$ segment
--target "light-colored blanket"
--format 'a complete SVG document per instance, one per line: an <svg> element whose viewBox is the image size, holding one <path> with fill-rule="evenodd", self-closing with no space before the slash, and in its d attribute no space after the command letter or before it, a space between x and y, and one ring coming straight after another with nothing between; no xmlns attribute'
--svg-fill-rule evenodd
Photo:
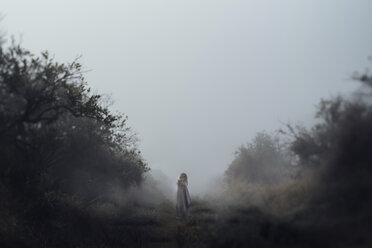
<svg viewBox="0 0 372 248"><path fill-rule="evenodd" d="M189 217L189 209L188 211L191 201L191 200L187 186L185 183L180 182L178 183L177 196L177 202L176 207L177 217L180 218L184 218Z"/></svg>

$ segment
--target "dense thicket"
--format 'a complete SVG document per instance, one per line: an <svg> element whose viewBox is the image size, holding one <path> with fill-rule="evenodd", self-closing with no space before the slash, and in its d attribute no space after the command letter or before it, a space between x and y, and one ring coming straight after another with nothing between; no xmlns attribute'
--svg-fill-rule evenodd
<svg viewBox="0 0 372 248"><path fill-rule="evenodd" d="M2 197L1 209L11 210L7 217L25 221L30 220L33 224L36 219L41 219L40 225L50 218L47 213L57 213L58 205L67 204L66 199L74 200L86 206L94 202L109 198L116 189L124 190L130 186L140 184L144 174L148 169L135 145L135 140L126 125L126 118L120 114L114 114L106 107L101 95L91 93L84 79L81 65L75 61L69 64L61 64L56 62L45 52L38 58L18 45L12 44L9 48L0 47L0 186Z"/></svg>
<svg viewBox="0 0 372 248"><path fill-rule="evenodd" d="M355 221L359 218L358 224L366 224L372 217L369 210L372 205L372 154L371 150L372 144L372 116L371 93L372 79L371 75L364 74L355 78L364 84L363 90L349 100L341 97L337 97L333 99L321 101L317 115L322 121L310 130L296 130L292 129L292 133L295 137L291 147L292 151L299 157L299 162L305 171L314 170L318 172L317 182L318 192L313 202L315 207L321 204L323 211L325 210L329 217L337 214L336 218L349 218Z"/></svg>
<svg viewBox="0 0 372 248"><path fill-rule="evenodd" d="M110 184L117 184L125 187L141 181L143 173L147 168L134 144L125 125L125 119L120 115L114 115L104 106L100 95L90 93L82 74L81 65L75 61L68 65L60 64L50 59L48 53L44 53L40 59L18 46L14 45L9 48L0 50L0 133L1 179L2 183L21 193L28 190L40 190L44 192L49 189L58 189L74 193L84 192L84 197L92 197L99 193L105 193L109 188Z"/></svg>
<svg viewBox="0 0 372 248"><path fill-rule="evenodd" d="M235 159L225 173L229 183L229 195L239 190L240 210L231 210L227 215L226 220L219 223L216 237L222 237L213 241L214 247L223 247L227 244L238 247L244 247L247 243L257 247L368 247L372 244L370 235L372 228L372 215L370 210L372 206L372 110L371 99L372 75L362 74L354 78L365 85L359 92L347 97L337 97L326 100L320 102L316 116L320 121L310 129L288 125L286 133L291 140L285 154L292 153L291 164L295 166L297 172L295 177L287 181L282 181L277 187L270 185L270 181L261 179L262 175L273 177L278 171L276 166L281 160L274 142L261 133L247 146L240 149ZM242 177L247 183L234 188L234 181L242 181ZM256 198L251 196L258 193L262 197Z"/></svg>

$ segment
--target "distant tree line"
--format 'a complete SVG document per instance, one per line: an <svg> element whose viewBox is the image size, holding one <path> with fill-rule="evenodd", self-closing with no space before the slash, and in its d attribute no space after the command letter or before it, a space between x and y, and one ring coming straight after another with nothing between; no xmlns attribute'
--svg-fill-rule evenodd
<svg viewBox="0 0 372 248"><path fill-rule="evenodd" d="M236 157L229 166L225 173L226 180L230 184L245 182L245 183L272 184L277 184L287 179L295 173L292 164L292 158L285 145L281 142L279 138L264 132L259 132L250 143L247 144L240 147L236 153Z"/></svg>

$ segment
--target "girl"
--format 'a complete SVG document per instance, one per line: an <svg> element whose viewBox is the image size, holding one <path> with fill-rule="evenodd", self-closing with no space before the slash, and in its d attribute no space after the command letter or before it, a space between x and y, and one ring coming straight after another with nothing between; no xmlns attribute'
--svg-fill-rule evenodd
<svg viewBox="0 0 372 248"><path fill-rule="evenodd" d="M176 210L177 218L185 218L190 217L189 212L188 210L191 202L190 196L187 188L188 184L187 176L185 173L181 173L177 183L177 199Z"/></svg>

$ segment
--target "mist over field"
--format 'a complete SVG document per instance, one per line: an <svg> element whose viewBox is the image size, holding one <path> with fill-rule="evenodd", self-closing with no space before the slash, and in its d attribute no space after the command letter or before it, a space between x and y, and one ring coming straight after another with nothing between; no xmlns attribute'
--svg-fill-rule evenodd
<svg viewBox="0 0 372 248"><path fill-rule="evenodd" d="M370 72L372 35L370 29L372 4L368 1L302 1L202 1L174 2L165 0L133 2L127 1L4 1L0 10L0 173L0 247L371 247L372 167L372 76ZM186 185L192 199L183 218L180 214L180 173L186 173Z"/></svg>
<svg viewBox="0 0 372 248"><path fill-rule="evenodd" d="M4 17L1 23L3 33L15 36L27 48L37 54L47 49L59 62L69 62L81 55L80 62L87 71L84 75L93 91L111 95L114 103L111 110L128 114L128 124L137 135L142 153L153 168L160 169L175 182L181 171L188 172L190 179L190 188L194 192L202 191L209 179L222 173L234 157L234 152L243 144L253 139L256 133L265 130L270 133L276 131L282 122L300 123L310 127L314 122L314 107L320 99L340 94L345 95L359 87L349 79L355 70L363 70L368 66L367 58L370 54L371 37L368 26L370 22L369 1L360 1L353 3L346 1L307 1L303 2L285 1L278 2L272 1L192 1L176 3L168 0L139 2L123 1L11 1L3 0L1 13Z"/></svg>

